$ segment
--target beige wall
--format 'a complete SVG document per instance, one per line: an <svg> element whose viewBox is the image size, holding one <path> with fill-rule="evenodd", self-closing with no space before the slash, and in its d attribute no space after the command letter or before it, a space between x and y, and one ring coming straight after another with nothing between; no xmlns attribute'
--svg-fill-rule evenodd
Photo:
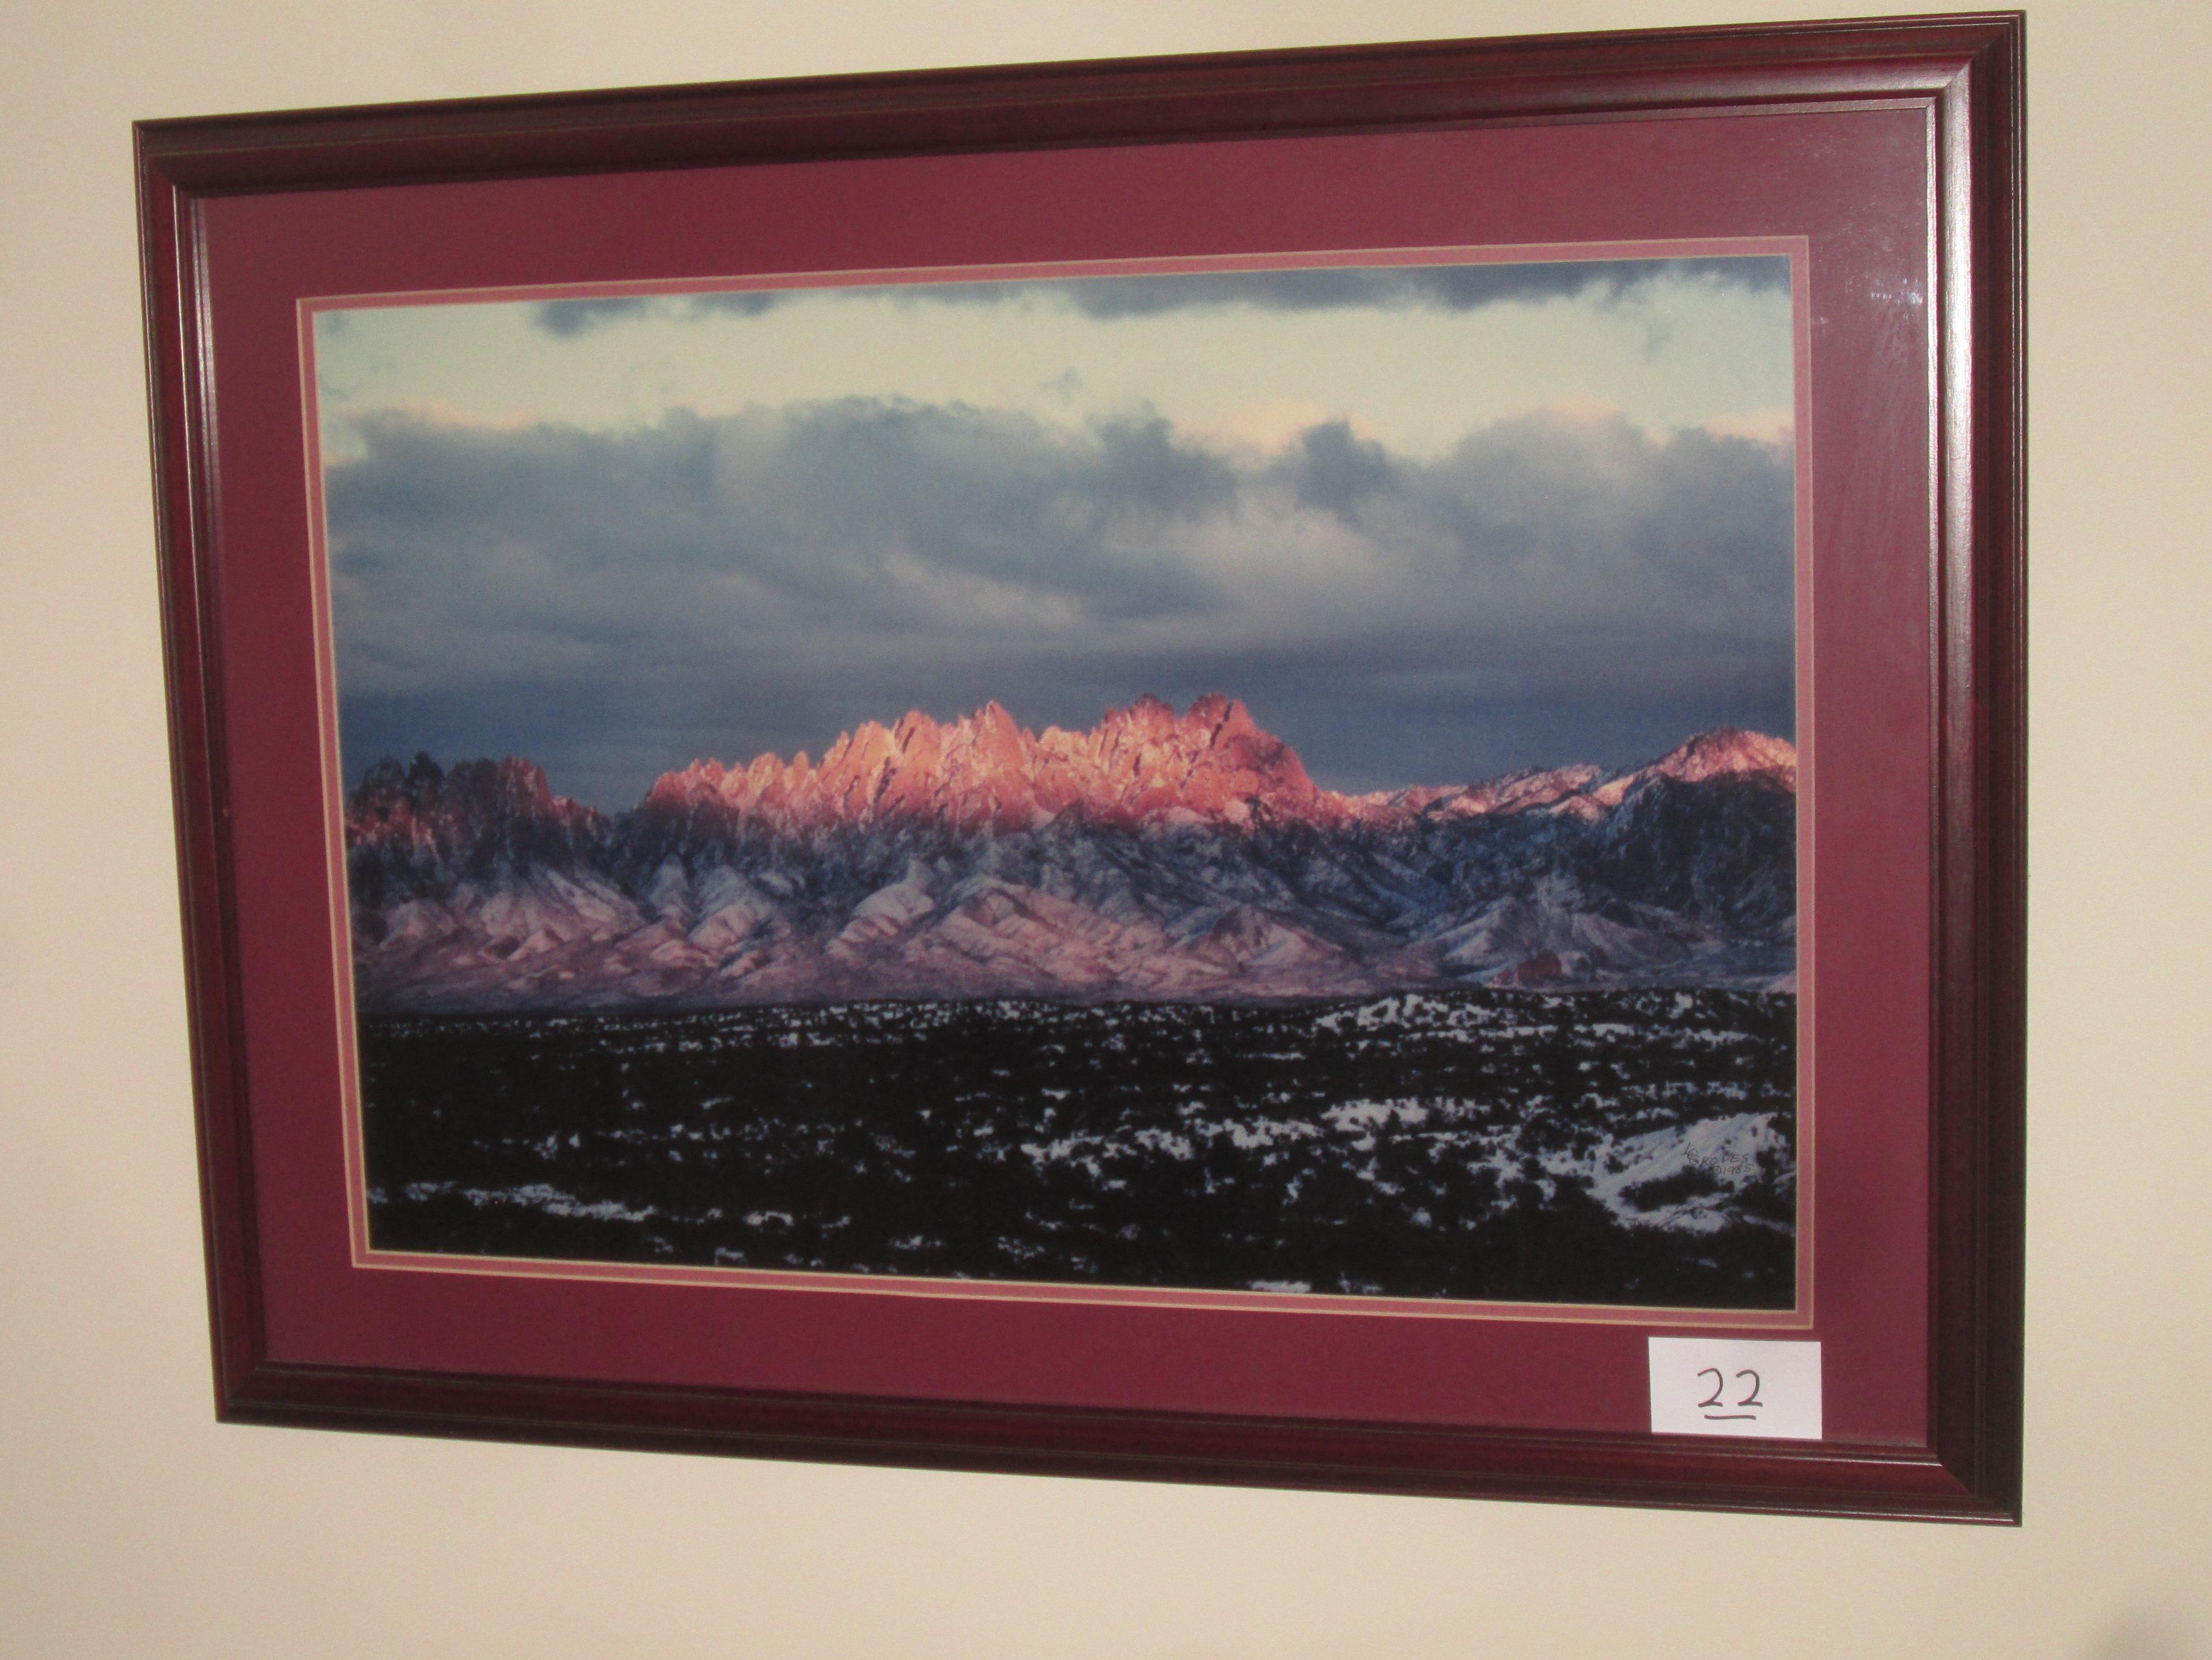
<svg viewBox="0 0 2212 1660"><path fill-rule="evenodd" d="M2212 27L2190 0L2046 0L2033 17L2035 905L2027 1527L2007 1532L957 1476L217 1427L210 1408L152 568L127 123L134 117L723 77L1822 14L1814 0L983 0L921 7L890 0L398 0L357 9L264 0L139 9L121 0L9 0L0 15L0 1655L1313 1657L1491 1654L1675 1656L2004 1654L2154 1660L2212 1654L2212 1275L2204 1048L2206 573L2208 134L2203 88Z"/></svg>

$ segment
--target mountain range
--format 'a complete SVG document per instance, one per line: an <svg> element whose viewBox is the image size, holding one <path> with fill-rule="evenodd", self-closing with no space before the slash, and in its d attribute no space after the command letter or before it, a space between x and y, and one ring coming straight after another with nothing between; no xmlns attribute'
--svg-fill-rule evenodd
<svg viewBox="0 0 2212 1660"><path fill-rule="evenodd" d="M1292 747L1259 727L1242 702L1214 695L1183 711L1147 696L1082 732L1025 730L997 702L948 723L919 712L845 733L819 760L765 755L738 769L707 760L659 778L635 808L614 817L552 793L543 769L526 760L377 762L346 802L345 827L358 1002L364 1012L696 1006L884 998L1048 997L1084 1000L1329 997L1429 987L1661 985L1795 988L1796 752L1785 739L1728 728L1703 733L1651 763L1616 772L1582 764L1469 783L1349 796L1315 784Z"/></svg>

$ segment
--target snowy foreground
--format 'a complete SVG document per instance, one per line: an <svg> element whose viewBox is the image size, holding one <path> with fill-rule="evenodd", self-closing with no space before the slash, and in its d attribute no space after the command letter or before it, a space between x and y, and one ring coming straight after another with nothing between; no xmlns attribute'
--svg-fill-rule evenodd
<svg viewBox="0 0 2212 1660"><path fill-rule="evenodd" d="M1557 994L1472 989L1304 1004L1064 1004L1028 1000L768 1006L697 1014L393 1018L365 1021L362 1034L373 1239L379 1249L988 1279L1436 1297L1757 1307L1791 1302L1796 1206L1795 997L1786 994L1668 989Z"/></svg>

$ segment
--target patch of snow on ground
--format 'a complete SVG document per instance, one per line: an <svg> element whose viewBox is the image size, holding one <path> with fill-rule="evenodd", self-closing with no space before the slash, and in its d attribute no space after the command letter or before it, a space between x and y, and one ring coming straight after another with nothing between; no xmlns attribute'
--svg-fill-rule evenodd
<svg viewBox="0 0 2212 1660"><path fill-rule="evenodd" d="M1317 1127L1306 1122L1263 1118L1238 1121L1194 1121L1192 1129L1212 1138L1225 1133L1237 1149L1249 1150L1269 1147L1279 1141L1294 1141L1310 1139L1322 1134Z"/></svg>
<svg viewBox="0 0 2212 1660"><path fill-rule="evenodd" d="M1322 1116L1342 1134L1370 1131L1393 1123L1415 1128L1425 1122L1430 1116L1430 1108L1413 1100L1373 1101L1360 1099L1326 1110Z"/></svg>
<svg viewBox="0 0 2212 1660"><path fill-rule="evenodd" d="M1788 1137L1775 1128L1772 1114L1761 1113L1705 1120L1684 1128L1662 1130L1627 1139L1613 1146L1589 1183L1592 1194L1628 1224L1702 1232L1716 1231L1728 1222L1734 1197L1764 1179L1761 1152L1793 1163ZM1710 1179L1719 1189L1648 1209L1639 1209L1630 1190L1695 1171ZM1619 1170L1602 1168L1618 1159Z"/></svg>
<svg viewBox="0 0 2212 1660"><path fill-rule="evenodd" d="M1138 1145L1148 1150L1163 1152L1179 1161L1187 1162L1196 1157L1195 1147L1188 1138L1174 1132L1152 1128L1138 1129L1133 1139Z"/></svg>
<svg viewBox="0 0 2212 1660"><path fill-rule="evenodd" d="M514 1204L524 1205L551 1215L605 1221L639 1222L659 1213L652 1205L633 1209L614 1201L586 1201L546 1183L532 1183L508 1189L459 1189L460 1195L479 1208ZM415 1183L407 1189L410 1200L428 1196L431 1192L453 1190L452 1183Z"/></svg>

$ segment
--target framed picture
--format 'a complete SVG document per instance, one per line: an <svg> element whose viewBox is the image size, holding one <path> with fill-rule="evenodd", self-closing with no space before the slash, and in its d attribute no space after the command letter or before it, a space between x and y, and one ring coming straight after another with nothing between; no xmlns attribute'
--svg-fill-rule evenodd
<svg viewBox="0 0 2212 1660"><path fill-rule="evenodd" d="M960 1468L1978 1520L2019 1515L2023 945L2021 22L2007 15L1056 65L142 123L138 135L155 446L218 1406L228 1419Z"/></svg>

